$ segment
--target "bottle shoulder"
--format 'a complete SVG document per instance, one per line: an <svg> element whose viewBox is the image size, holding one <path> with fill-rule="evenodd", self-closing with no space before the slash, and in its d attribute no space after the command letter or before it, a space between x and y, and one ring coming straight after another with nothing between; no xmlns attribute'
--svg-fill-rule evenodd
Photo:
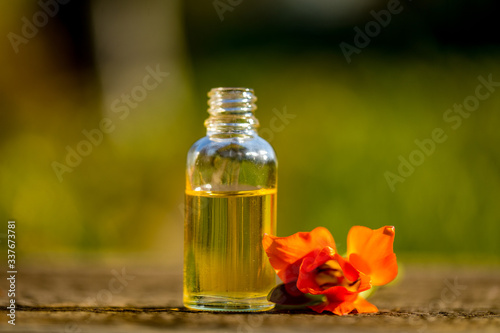
<svg viewBox="0 0 500 333"><path fill-rule="evenodd" d="M276 156L270 144L260 137L254 137L241 140L236 138L226 139L215 139L207 136L195 142L189 151L187 158L187 177L186 190L207 189L221 191L229 189L241 191L250 189L275 189L277 185L277 170L278 166Z"/></svg>
<svg viewBox="0 0 500 333"><path fill-rule="evenodd" d="M222 139L218 138L212 138L209 136L205 136L196 141L191 147L188 153L188 161L195 159L217 156L241 160L251 160L269 163L277 163L276 153L271 145L265 140L258 136L243 139L239 138L226 138Z"/></svg>

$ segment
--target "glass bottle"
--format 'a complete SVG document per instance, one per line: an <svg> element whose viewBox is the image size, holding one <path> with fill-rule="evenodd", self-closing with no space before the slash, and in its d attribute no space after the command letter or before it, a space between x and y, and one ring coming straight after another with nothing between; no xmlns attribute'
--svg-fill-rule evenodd
<svg viewBox="0 0 500 333"><path fill-rule="evenodd" d="M267 294L275 285L275 274L262 247L262 239L265 233L274 235L276 230L277 170L277 158L271 145L257 134L258 121L254 115L256 98L251 88L214 88L209 93L209 118L204 122L208 134L196 142L188 152L187 161L185 212L184 269L184 305L192 309L218 311L262 311L270 309L275 305L267 301Z"/></svg>

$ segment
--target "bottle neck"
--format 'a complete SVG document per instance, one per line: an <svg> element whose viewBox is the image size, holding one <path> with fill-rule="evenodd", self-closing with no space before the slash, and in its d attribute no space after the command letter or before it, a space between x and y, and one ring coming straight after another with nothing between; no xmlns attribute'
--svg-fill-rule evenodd
<svg viewBox="0 0 500 333"><path fill-rule="evenodd" d="M207 135L213 137L248 137L257 136L256 130L259 125L257 118L253 115L256 108L255 102L257 99L254 95L253 90L248 88L214 88L208 93L209 99L208 103L209 107L208 112L211 116L204 122L207 129Z"/></svg>

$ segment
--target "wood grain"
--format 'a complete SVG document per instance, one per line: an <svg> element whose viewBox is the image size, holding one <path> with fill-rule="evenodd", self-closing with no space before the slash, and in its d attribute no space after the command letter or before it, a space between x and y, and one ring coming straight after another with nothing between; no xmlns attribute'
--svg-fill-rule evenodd
<svg viewBox="0 0 500 333"><path fill-rule="evenodd" d="M190 311L182 306L182 272L180 267L158 267L120 263L113 265L72 265L68 267L53 267L33 265L22 270L18 275L16 299L17 305L16 326L7 324L5 283L2 287L2 317L0 324L0 332L145 332L169 331L190 332L345 332L452 332L500 332L500 267L448 267L413 265L403 266L398 281L392 285L378 289L370 299L380 310L378 314L350 315L341 317L329 314L319 314L305 310L276 309L263 313L211 313Z"/></svg>

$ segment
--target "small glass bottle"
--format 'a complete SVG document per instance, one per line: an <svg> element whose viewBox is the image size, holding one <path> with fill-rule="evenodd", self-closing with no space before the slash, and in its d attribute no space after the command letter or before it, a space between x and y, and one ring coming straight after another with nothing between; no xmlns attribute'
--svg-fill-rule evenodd
<svg viewBox="0 0 500 333"><path fill-rule="evenodd" d="M193 144L187 156L184 257L184 305L190 309L220 311L263 311L273 308L274 304L267 301L267 294L275 285L275 274L263 249L262 240L265 233L274 235L276 230L277 170L277 158L271 145L257 134L258 121L254 115L256 98L250 88L214 88L209 93L209 118L204 122L208 134Z"/></svg>

